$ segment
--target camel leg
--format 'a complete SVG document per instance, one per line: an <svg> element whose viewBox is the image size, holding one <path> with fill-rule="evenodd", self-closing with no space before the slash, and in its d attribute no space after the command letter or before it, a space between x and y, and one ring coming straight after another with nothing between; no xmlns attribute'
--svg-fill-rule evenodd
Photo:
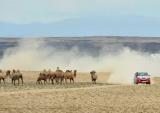
<svg viewBox="0 0 160 113"><path fill-rule="evenodd" d="M53 85L54 83L55 77L54 79L53 77Z"/></svg>
<svg viewBox="0 0 160 113"><path fill-rule="evenodd" d="M54 84L54 79L50 79L52 80L52 84Z"/></svg>
<svg viewBox="0 0 160 113"><path fill-rule="evenodd" d="M65 82L67 85L67 78L65 78Z"/></svg>
<svg viewBox="0 0 160 113"><path fill-rule="evenodd" d="M74 82L73 78L70 78L70 83L74 83Z"/></svg>
<svg viewBox="0 0 160 113"><path fill-rule="evenodd" d="M19 84L19 77L18 79L18 86Z"/></svg>
<svg viewBox="0 0 160 113"><path fill-rule="evenodd" d="M3 82L5 85L5 79L3 77Z"/></svg>
<svg viewBox="0 0 160 113"><path fill-rule="evenodd" d="M70 78L70 83L72 83L72 78Z"/></svg>
<svg viewBox="0 0 160 113"><path fill-rule="evenodd" d="M0 80L0 85L1 83L1 78Z"/></svg>
<svg viewBox="0 0 160 113"><path fill-rule="evenodd" d="M54 83L54 79L52 77L51 81L53 85Z"/></svg>
<svg viewBox="0 0 160 113"><path fill-rule="evenodd" d="M74 82L74 78L72 78L73 84Z"/></svg>
<svg viewBox="0 0 160 113"><path fill-rule="evenodd" d="M15 80L13 80L14 84L15 86Z"/></svg>
<svg viewBox="0 0 160 113"><path fill-rule="evenodd" d="M59 78L57 78L56 81L57 85L59 82Z"/></svg>
<svg viewBox="0 0 160 113"><path fill-rule="evenodd" d="M23 86L23 77L21 77L22 84Z"/></svg>
<svg viewBox="0 0 160 113"><path fill-rule="evenodd" d="M63 83L63 79L61 77L60 82L61 85Z"/></svg>
<svg viewBox="0 0 160 113"><path fill-rule="evenodd" d="M91 80L92 78L92 84L96 83L95 82L95 80L92 75Z"/></svg>
<svg viewBox="0 0 160 113"><path fill-rule="evenodd" d="M61 79L60 84L62 84L63 80L61 77L60 81Z"/></svg>
<svg viewBox="0 0 160 113"><path fill-rule="evenodd" d="M46 78L46 84L48 82Z"/></svg>
<svg viewBox="0 0 160 113"><path fill-rule="evenodd" d="M62 78L62 83L65 83L64 78Z"/></svg>
<svg viewBox="0 0 160 113"><path fill-rule="evenodd" d="M13 85L13 78L11 82L12 82Z"/></svg>
<svg viewBox="0 0 160 113"><path fill-rule="evenodd" d="M50 77L48 80L49 84L51 80L51 79Z"/></svg>
<svg viewBox="0 0 160 113"><path fill-rule="evenodd" d="M93 84L95 84L95 80L93 80Z"/></svg>
<svg viewBox="0 0 160 113"><path fill-rule="evenodd" d="M57 78L55 79L57 84L58 84L59 80L59 78Z"/></svg>

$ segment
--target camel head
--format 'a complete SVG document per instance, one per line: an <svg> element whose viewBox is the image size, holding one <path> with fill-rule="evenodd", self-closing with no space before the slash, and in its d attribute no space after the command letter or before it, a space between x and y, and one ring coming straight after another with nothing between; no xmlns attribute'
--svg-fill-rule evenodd
<svg viewBox="0 0 160 113"><path fill-rule="evenodd" d="M97 72L93 70L93 71L90 72L91 75L95 74Z"/></svg>
<svg viewBox="0 0 160 113"><path fill-rule="evenodd" d="M66 72L69 72L69 70L66 70Z"/></svg>
<svg viewBox="0 0 160 113"><path fill-rule="evenodd" d="M8 78L6 77L11 77L11 71L9 70L6 71L6 76L4 77Z"/></svg>
<svg viewBox="0 0 160 113"><path fill-rule="evenodd" d="M17 70L13 69L13 73L17 72L15 71Z"/></svg>

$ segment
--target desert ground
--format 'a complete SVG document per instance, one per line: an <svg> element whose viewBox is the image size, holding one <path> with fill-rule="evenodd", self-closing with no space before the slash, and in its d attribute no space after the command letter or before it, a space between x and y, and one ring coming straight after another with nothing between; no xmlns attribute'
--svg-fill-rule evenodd
<svg viewBox="0 0 160 113"><path fill-rule="evenodd" d="M53 85L49 84L43 85L36 85L36 79L39 72L35 71L23 71L24 81L24 85L17 86L13 86L10 80L8 79L6 84L1 83L0 88L0 113L156 113L160 112L160 78L153 78L155 84L147 85L144 84L140 85L132 85L112 84L106 83L109 77L109 73L105 72L98 72L98 79L97 84L91 84L90 75L89 73L78 73L74 84Z"/></svg>

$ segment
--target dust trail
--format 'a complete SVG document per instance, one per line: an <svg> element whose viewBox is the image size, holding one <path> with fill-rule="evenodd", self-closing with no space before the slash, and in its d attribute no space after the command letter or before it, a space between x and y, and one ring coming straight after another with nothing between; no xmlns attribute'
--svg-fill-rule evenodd
<svg viewBox="0 0 160 113"><path fill-rule="evenodd" d="M55 70L58 65L62 70L69 69L76 69L79 71L88 72L93 69L100 72L100 71L107 72L111 72L111 75L108 82L113 83L120 83L129 84L133 83L133 74L137 71L144 71L148 72L152 75L160 75L159 66L160 68L160 55L159 53L155 54L150 54L134 51L124 47L122 50L115 54L115 51L107 53L105 47L103 48L102 46L102 49L100 53L95 57L91 55L88 53L82 55L81 53L82 53L78 47L72 47L72 48L68 50L64 48L58 49L50 46L46 44L46 42L42 39L23 39L19 41L18 46L11 48L7 49L4 54L3 57L0 62L0 67L4 69L13 69L13 68L25 70L36 70L49 69Z"/></svg>

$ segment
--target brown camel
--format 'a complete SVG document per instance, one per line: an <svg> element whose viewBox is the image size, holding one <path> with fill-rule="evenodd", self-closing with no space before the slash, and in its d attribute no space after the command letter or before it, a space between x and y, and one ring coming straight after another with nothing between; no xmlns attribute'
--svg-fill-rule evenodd
<svg viewBox="0 0 160 113"><path fill-rule="evenodd" d="M92 83L95 84L96 84L97 77L96 70L95 72L94 70L90 72L91 76Z"/></svg>
<svg viewBox="0 0 160 113"><path fill-rule="evenodd" d="M54 72L56 84L57 83L61 82L59 83L62 84L64 77L64 72L61 70L57 70Z"/></svg>
<svg viewBox="0 0 160 113"><path fill-rule="evenodd" d="M40 73L37 79L36 85L38 82L38 84L42 84L42 79L44 81L44 85L45 84L47 80L47 76L43 73Z"/></svg>
<svg viewBox="0 0 160 113"><path fill-rule="evenodd" d="M6 71L6 76L9 77L7 76L11 77L10 76L11 71L9 70Z"/></svg>
<svg viewBox="0 0 160 113"><path fill-rule="evenodd" d="M17 79L18 81L18 86L19 84L19 80L21 80L23 86L23 77L22 73L18 70L17 71L13 70L12 74L10 74L10 77L12 81L12 84L16 85L15 82Z"/></svg>
<svg viewBox="0 0 160 113"><path fill-rule="evenodd" d="M64 74L64 78L66 83L67 83L67 79L69 79L71 84L71 82L74 83L74 78L76 77L76 73L77 71L75 69L73 74L72 70L66 70L66 72Z"/></svg>
<svg viewBox="0 0 160 113"><path fill-rule="evenodd" d="M47 77L47 81L48 79L50 84L50 80L52 84L54 84L55 74L55 73L50 70L46 72L45 75Z"/></svg>
<svg viewBox="0 0 160 113"><path fill-rule="evenodd" d="M49 83L50 83L52 77L52 73L50 69L47 71L46 72L45 68L43 72L41 72L45 77L46 75L46 83L48 79Z"/></svg>
<svg viewBox="0 0 160 113"><path fill-rule="evenodd" d="M49 83L51 79L51 83L54 84L54 79L55 81L56 76L55 72L50 72L48 75L49 79Z"/></svg>
<svg viewBox="0 0 160 113"><path fill-rule="evenodd" d="M7 77L7 75L4 75L1 69L0 72L0 83L1 85L1 81L2 79L4 84L5 84L5 80Z"/></svg>
<svg viewBox="0 0 160 113"><path fill-rule="evenodd" d="M44 81L44 85L47 81L48 78L50 83L50 79L53 85L54 83L55 76L54 72L45 73L41 72L43 73L40 73L38 79L37 77L37 82L35 83L42 84L42 80Z"/></svg>

